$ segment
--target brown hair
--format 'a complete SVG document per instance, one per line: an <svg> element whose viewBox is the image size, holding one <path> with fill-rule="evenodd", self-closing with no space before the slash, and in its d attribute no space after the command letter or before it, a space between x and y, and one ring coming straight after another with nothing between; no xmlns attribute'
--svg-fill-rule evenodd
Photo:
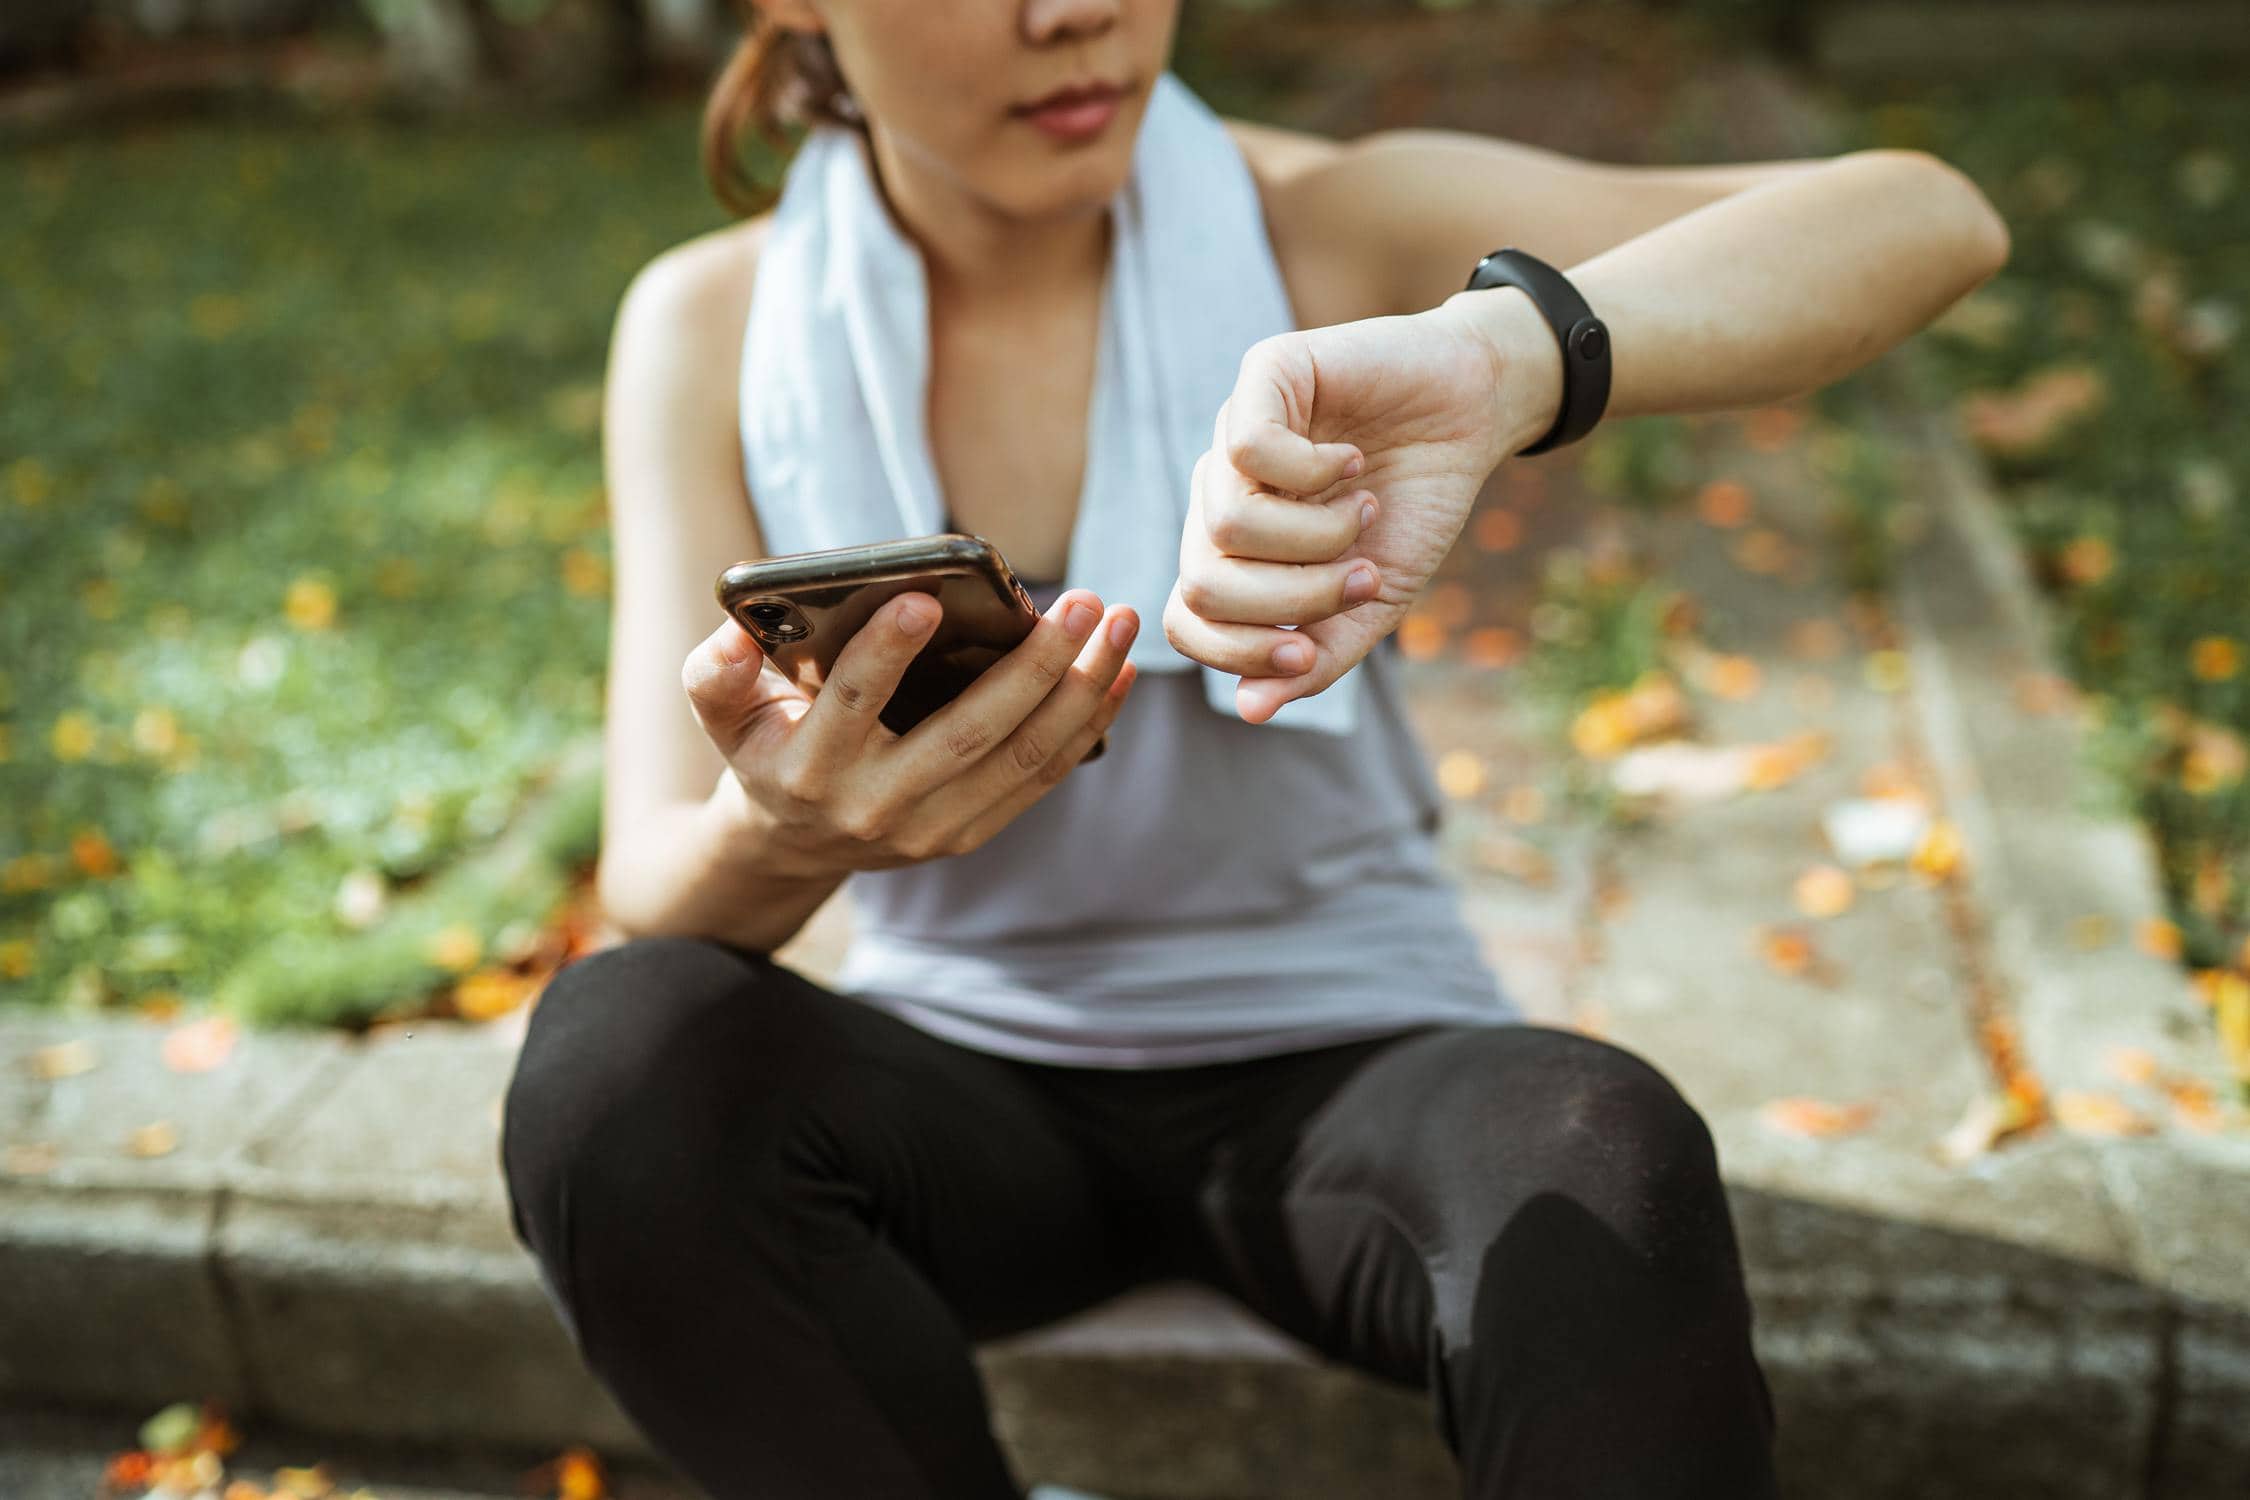
<svg viewBox="0 0 2250 1500"><path fill-rule="evenodd" d="M703 111L702 152L705 175L720 202L738 216L748 217L768 205L773 195L750 174L742 158L744 135L751 129L785 156L795 148L784 127L821 122L864 131L865 125L849 95L825 33L806 33L779 27L767 21L752 0L737 0L745 35L719 75Z"/></svg>

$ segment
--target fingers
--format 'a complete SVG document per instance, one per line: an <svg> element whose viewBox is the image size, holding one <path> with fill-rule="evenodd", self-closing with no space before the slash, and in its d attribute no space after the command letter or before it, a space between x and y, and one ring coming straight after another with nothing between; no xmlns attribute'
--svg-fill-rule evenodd
<svg viewBox="0 0 2250 1500"><path fill-rule="evenodd" d="M917 725L891 748L899 773L909 785L928 791L952 781L1016 729L1069 673L1074 660L1102 622L1101 600L1090 589L1072 588L1060 595L1040 618L1030 635L985 671L955 699Z"/></svg>
<svg viewBox="0 0 2250 1500"><path fill-rule="evenodd" d="M1304 564L1263 561L1208 552L1198 556L1185 556L1174 588L1189 612L1205 621L1255 625L1307 624L1331 617L1375 596L1380 590L1382 573L1373 560L1350 554L1330 562Z"/></svg>
<svg viewBox="0 0 2250 1500"><path fill-rule="evenodd" d="M1213 447L1253 482L1292 494L1317 494L1359 473L1365 458L1352 443L1315 444L1307 434L1314 402L1315 374L1307 341L1297 333L1262 339L1245 353L1234 390L1220 409Z"/></svg>
<svg viewBox="0 0 2250 1500"><path fill-rule="evenodd" d="M856 759L879 724L879 715L916 655L924 648L942 612L938 603L929 593L908 591L885 602L845 644L791 740L791 757L807 775L818 777L815 768L843 767Z"/></svg>
<svg viewBox="0 0 2250 1500"><path fill-rule="evenodd" d="M695 715L714 745L731 761L763 724L776 718L792 719L809 709L808 696L779 671L770 669L755 639L730 615L683 660L682 685Z"/></svg>
<svg viewBox="0 0 2250 1500"><path fill-rule="evenodd" d="M1182 579L1168 598L1162 621L1170 645L1193 660L1236 675L1262 677L1295 677L1319 665L1318 647L1307 632L1262 625L1210 620L1189 609L1182 598Z"/></svg>
<svg viewBox="0 0 2250 1500"><path fill-rule="evenodd" d="M1054 762L1087 720L1099 712L1105 695L1120 674L1139 623L1134 610L1121 604L1108 612L1063 678L1028 717L976 765L963 799L971 807L999 799L1026 781L1044 780L1050 785L1069 768Z"/></svg>
<svg viewBox="0 0 2250 1500"><path fill-rule="evenodd" d="M1254 487L1214 452L1207 452L1198 463L1192 485L1204 535L1214 552L1292 564L1331 561L1353 546L1380 510L1374 494L1366 489L1347 488L1321 502L1284 497Z"/></svg>
<svg viewBox="0 0 2250 1500"><path fill-rule="evenodd" d="M1046 793L1080 763L1115 721L1137 678L1138 668L1127 662L1108 686L1094 715L1076 730L1038 775L1026 779L999 801L978 816L955 836L957 846L970 849L980 846Z"/></svg>

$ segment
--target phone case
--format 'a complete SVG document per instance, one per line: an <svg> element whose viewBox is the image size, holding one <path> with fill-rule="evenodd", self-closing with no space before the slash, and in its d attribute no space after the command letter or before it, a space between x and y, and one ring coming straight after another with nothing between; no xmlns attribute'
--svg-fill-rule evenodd
<svg viewBox="0 0 2250 1500"><path fill-rule="evenodd" d="M940 601L943 617L877 717L901 735L947 704L1034 629L1040 613L995 546L981 536L959 533L941 534L799 553L732 565L720 574L714 588L719 603L758 643L774 666L810 693L817 692L844 646L885 602L903 591L927 592ZM1097 759L1106 748L1105 733L1081 760Z"/></svg>

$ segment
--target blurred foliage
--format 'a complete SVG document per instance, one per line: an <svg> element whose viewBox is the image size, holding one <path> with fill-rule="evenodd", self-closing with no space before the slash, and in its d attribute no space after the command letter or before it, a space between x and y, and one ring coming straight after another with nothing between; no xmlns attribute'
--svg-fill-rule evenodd
<svg viewBox="0 0 2250 1500"><path fill-rule="evenodd" d="M508 829L541 776L600 725L609 550L596 429L609 322L629 276L655 252L723 219L698 178L694 107L684 105L602 126L342 127L281 131L202 125L19 149L0 180L0 754L0 1000L100 1005L171 995L208 999L239 964L320 975L297 991L246 972L231 1001L267 1020L356 1017L462 966L464 934L431 944L413 892ZM582 795L535 844L533 866L462 876L445 904L481 951L512 923L544 916L561 869L594 851Z"/></svg>
<svg viewBox="0 0 2250 1500"><path fill-rule="evenodd" d="M2168 893L2192 964L2241 966L2250 914L2250 786L2245 783L2250 692L2243 659L2250 633L2250 539L2242 509L2250 479L2250 358L2239 335L2250 296L2250 96L2238 87L2149 78L2132 81L1939 89L1867 109L1862 143L1926 148L1968 172L2012 227L2013 258L2003 273L1936 323L1931 343L1945 391L1992 464L2039 575L2059 605L2061 652L2090 699L2101 756L2157 835Z"/></svg>

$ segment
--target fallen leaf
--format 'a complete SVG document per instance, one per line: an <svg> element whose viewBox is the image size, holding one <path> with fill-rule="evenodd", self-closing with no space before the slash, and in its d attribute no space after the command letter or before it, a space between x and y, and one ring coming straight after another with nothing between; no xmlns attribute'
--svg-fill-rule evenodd
<svg viewBox="0 0 2250 1500"><path fill-rule="evenodd" d="M1963 843L1957 827L1947 819L1932 820L1917 845L1908 863L1916 873L1934 881L1941 881L1949 878L1958 871L1963 859Z"/></svg>
<svg viewBox="0 0 2250 1500"><path fill-rule="evenodd" d="M537 979L505 969L487 968L467 976L454 987L453 1000L455 1010L463 1019L479 1022L490 1021L514 1011L526 1001L538 986Z"/></svg>
<svg viewBox="0 0 2250 1500"><path fill-rule="evenodd" d="M0 1153L0 1168L12 1175L35 1175L51 1171L59 1163L59 1148L55 1142L34 1142L8 1145Z"/></svg>
<svg viewBox="0 0 2250 1500"><path fill-rule="evenodd" d="M1849 643L1846 632L1840 623L1824 615L1800 620L1787 633L1787 650L1799 659L1811 661L1831 661L1842 655Z"/></svg>
<svg viewBox="0 0 2250 1500"><path fill-rule="evenodd" d="M2019 1093L2001 1090L1982 1093L1972 1100L1959 1121L1935 1144L1934 1153L1945 1165L1960 1166L1993 1149L2002 1139L2035 1126L2044 1114L2030 1105Z"/></svg>
<svg viewBox="0 0 2250 1500"><path fill-rule="evenodd" d="M1507 627L1489 626L1472 630L1463 638L1463 658L1473 666L1497 668L1512 665L1525 654L1525 642L1520 632Z"/></svg>
<svg viewBox="0 0 2250 1500"><path fill-rule="evenodd" d="M1815 1138L1830 1138L1859 1131L1871 1123L1877 1111L1873 1103L1859 1102L1840 1104L1809 1096L1789 1096L1769 1101L1760 1108L1760 1118L1768 1127L1784 1133Z"/></svg>
<svg viewBox="0 0 2250 1500"><path fill-rule="evenodd" d="M2223 1054L2236 1081L2250 1083L2250 982L2239 982L2224 990L2216 1002L2217 1024Z"/></svg>
<svg viewBox="0 0 2250 1500"><path fill-rule="evenodd" d="M209 1071L223 1064L231 1054L239 1037L239 1025L231 1018L220 1013L182 1024L169 1031L162 1042L161 1056L165 1066L175 1072L192 1073Z"/></svg>
<svg viewBox="0 0 2250 1500"><path fill-rule="evenodd" d="M1435 778L1443 794L1458 800L1475 796L1485 786L1486 770L1481 757L1469 750L1455 749L1440 756L1435 768Z"/></svg>
<svg viewBox="0 0 2250 1500"><path fill-rule="evenodd" d="M137 1128L128 1135L126 1149L134 1156L148 1158L167 1155L177 1149L179 1139L176 1127L169 1121L159 1120Z"/></svg>
<svg viewBox="0 0 2250 1500"><path fill-rule="evenodd" d="M2054 1119L2066 1130L2079 1135L2110 1138L2153 1133L2154 1123L2111 1094L2088 1091L2061 1091L2053 1101Z"/></svg>
<svg viewBox="0 0 2250 1500"><path fill-rule="evenodd" d="M1760 956L1770 969L1787 977L1802 978L1821 984L1835 984L1838 975L1820 954L1806 929L1791 925L1762 925L1752 934Z"/></svg>
<svg viewBox="0 0 2250 1500"><path fill-rule="evenodd" d="M1394 634L1401 654L1410 660L1420 661L1433 659L1442 652L1446 634L1444 627L1435 619L1417 610L1404 616Z"/></svg>
<svg viewBox="0 0 2250 1500"><path fill-rule="evenodd" d="M1800 409L1786 406L1770 406L1752 409L1742 414L1741 419L1746 443L1755 451L1769 453L1780 451L1797 435L1803 426L1804 414Z"/></svg>
<svg viewBox="0 0 2250 1500"><path fill-rule="evenodd" d="M607 1494L606 1477L597 1456L590 1449L574 1447L567 1450L557 1462L556 1481L559 1500L603 1500Z"/></svg>
<svg viewBox="0 0 2250 1500"><path fill-rule="evenodd" d="M2068 938L2072 947L2079 951L2092 951L2106 946L2115 936L2114 923L2105 914L2089 913L2072 919L2068 928Z"/></svg>
<svg viewBox="0 0 2250 1500"><path fill-rule="evenodd" d="M1735 563L1745 571L1760 575L1772 575L1781 572L1791 560L1792 551L1786 538L1771 529L1760 528L1745 532L1736 541L1730 550Z"/></svg>
<svg viewBox="0 0 2250 1500"><path fill-rule="evenodd" d="M2159 1072L2156 1057L2144 1047L2112 1046L2105 1055L2105 1063L2110 1075L2127 1084L2144 1085L2153 1081Z"/></svg>
<svg viewBox="0 0 2250 1500"><path fill-rule="evenodd" d="M1752 496L1746 485L1735 479L1714 479L1702 486L1697 493L1696 504L1698 515L1707 525L1727 529L1737 528L1748 522L1752 507Z"/></svg>
<svg viewBox="0 0 2250 1500"><path fill-rule="evenodd" d="M1704 665L1703 686L1718 697L1731 701L1745 701L1757 695L1762 684L1762 673L1755 659L1741 655L1723 655L1711 659Z"/></svg>
<svg viewBox="0 0 2250 1500"><path fill-rule="evenodd" d="M1537 888L1546 888L1553 884L1555 876L1553 862L1547 854L1529 841L1493 830L1482 835L1474 843L1472 858L1480 869L1500 874Z"/></svg>
<svg viewBox="0 0 2250 1500"><path fill-rule="evenodd" d="M2170 1105L2174 1122L2184 1128L2203 1134L2217 1133L2224 1125L2224 1114L2213 1091L2202 1082L2180 1075L2164 1075L2159 1078L2158 1086Z"/></svg>
<svg viewBox="0 0 2250 1500"><path fill-rule="evenodd" d="M2135 930L2135 943L2143 952L2159 958L2176 961L2181 958L2184 945L2180 928L2170 920L2159 917L2148 917L2137 923Z"/></svg>
<svg viewBox="0 0 2250 1500"><path fill-rule="evenodd" d="M1884 649L1868 653L1863 664L1863 681L1871 691L1887 694L1903 692L1910 680L1908 657L1902 650Z"/></svg>
<svg viewBox="0 0 2250 1500"><path fill-rule="evenodd" d="M85 1073L99 1065L98 1053L91 1043L83 1039L74 1039L38 1049L32 1054L31 1064L34 1075L44 1080L51 1081Z"/></svg>
<svg viewBox="0 0 2250 1500"><path fill-rule="evenodd" d="M1798 910L1809 918L1824 919L1840 915L1851 907L1857 893L1849 873L1833 865L1817 865L1803 872L1794 883L1793 897Z"/></svg>
<svg viewBox="0 0 2250 1500"><path fill-rule="evenodd" d="M1478 511L1472 523L1472 541L1477 550L1487 552L1504 552L1512 549L1520 543L1523 533L1522 519L1516 512L1506 509L1492 508Z"/></svg>

